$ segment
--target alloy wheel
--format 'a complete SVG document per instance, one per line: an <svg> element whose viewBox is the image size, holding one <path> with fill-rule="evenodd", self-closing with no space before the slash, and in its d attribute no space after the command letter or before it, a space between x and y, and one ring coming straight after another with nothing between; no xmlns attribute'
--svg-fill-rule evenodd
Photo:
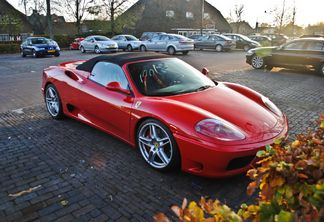
<svg viewBox="0 0 324 222"><path fill-rule="evenodd" d="M100 53L100 50L98 46L96 46L95 49L95 53L98 54Z"/></svg>
<svg viewBox="0 0 324 222"><path fill-rule="evenodd" d="M58 95L55 89L51 86L50 86L46 89L46 93L45 97L47 109L50 114L52 117L56 117L58 116L60 112L60 108L59 99Z"/></svg>
<svg viewBox="0 0 324 222"><path fill-rule="evenodd" d="M162 169L167 168L170 164L172 160L174 151L174 147L172 143L171 139L167 131L158 124L154 122L148 122L141 127L138 134L138 144L142 155L146 162L154 168L158 169Z"/></svg>
<svg viewBox="0 0 324 222"><path fill-rule="evenodd" d="M252 57L252 64L253 68L258 69L260 69L264 67L264 59L262 57L255 55Z"/></svg>
<svg viewBox="0 0 324 222"><path fill-rule="evenodd" d="M221 45L217 45L216 47L216 51L219 52L220 52L224 49L223 48Z"/></svg>
<svg viewBox="0 0 324 222"><path fill-rule="evenodd" d="M146 50L146 48L143 44L140 48L140 51L145 52Z"/></svg>
<svg viewBox="0 0 324 222"><path fill-rule="evenodd" d="M174 53L176 52L174 47L170 46L167 51L168 51L168 54L172 55L176 54Z"/></svg>
<svg viewBox="0 0 324 222"><path fill-rule="evenodd" d="M131 45L128 45L127 47L127 51L131 52L132 50L133 52L133 49Z"/></svg>

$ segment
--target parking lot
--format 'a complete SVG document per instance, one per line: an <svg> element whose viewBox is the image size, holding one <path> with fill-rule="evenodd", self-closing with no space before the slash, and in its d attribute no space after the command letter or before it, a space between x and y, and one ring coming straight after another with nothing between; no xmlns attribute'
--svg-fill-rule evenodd
<svg viewBox="0 0 324 222"><path fill-rule="evenodd" d="M82 54L77 51L64 51L59 58L49 57L36 59L31 57L23 58L18 54L0 55L0 207L0 221L152 221L152 216L157 212L162 211L172 215L168 207L172 204L181 204L183 197L196 201L202 196L217 198L237 210L241 202L249 202L252 198L246 195L245 190L249 180L244 175L223 179L210 179L198 177L181 172L159 173L148 167L137 150L107 134L71 119L56 122L47 114L40 91L42 69L64 61L93 58L93 54ZM271 71L255 70L245 63L244 51L236 51L225 53L217 53L213 51L195 51L186 56L176 56L197 68L207 67L210 71L210 79L239 83L252 88L268 97L288 116L291 136L306 131L308 126L313 125L320 114L324 112L324 77L312 71L304 70L291 70L275 68ZM29 190L28 194L18 195L20 191Z"/></svg>

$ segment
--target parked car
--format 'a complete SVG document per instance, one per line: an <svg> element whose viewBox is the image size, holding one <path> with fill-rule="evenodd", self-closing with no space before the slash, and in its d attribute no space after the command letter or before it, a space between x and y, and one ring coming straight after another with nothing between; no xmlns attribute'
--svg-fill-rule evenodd
<svg viewBox="0 0 324 222"><path fill-rule="evenodd" d="M33 57L37 57L49 55L53 55L57 57L60 56L60 48L56 42L43 37L29 37L21 44L20 48L21 56L24 57L27 55L32 55Z"/></svg>
<svg viewBox="0 0 324 222"><path fill-rule="evenodd" d="M324 34L306 34L299 37L300 38L309 38L312 37L310 38L315 37L320 37L324 38Z"/></svg>
<svg viewBox="0 0 324 222"><path fill-rule="evenodd" d="M194 44L194 48L197 49L214 49L218 52L224 51L228 51L236 48L236 44L235 41L225 36L217 34L213 34L211 35L203 36L197 39L195 43Z"/></svg>
<svg viewBox="0 0 324 222"><path fill-rule="evenodd" d="M262 35L252 35L247 37L251 38L250 39L259 43L260 43L261 46L270 46L272 45L272 41L270 37Z"/></svg>
<svg viewBox="0 0 324 222"><path fill-rule="evenodd" d="M80 42L84 40L85 39L81 37L79 38L75 38L73 42L70 44L69 49L72 50L79 50L80 46Z"/></svg>
<svg viewBox="0 0 324 222"><path fill-rule="evenodd" d="M266 97L244 86L233 83L213 81L206 76L207 70L203 69L204 74L183 61L179 59L156 53L123 53L115 55L99 56L86 61L70 61L44 70L42 77L42 90L47 111L52 118L57 119L67 116L76 119L113 135L138 149L144 161L151 167L157 170L164 171L170 170L180 167L184 171L198 175L212 177L229 176L245 172L256 159L256 153L267 145L273 143L274 138L281 138L287 136L288 126L286 116ZM58 123L53 121L53 125Z"/></svg>
<svg viewBox="0 0 324 222"><path fill-rule="evenodd" d="M156 36L160 35L161 34L167 34L164 32L143 32L140 38L141 41L145 41L151 39Z"/></svg>
<svg viewBox="0 0 324 222"><path fill-rule="evenodd" d="M276 66L279 67L286 67L290 68L303 67L308 67L310 66L316 69L321 74L324 76L324 38L306 38L302 39L297 39L289 42L281 46L277 47L263 47L249 50L246 55L246 62L256 69L260 69L264 68L271 69Z"/></svg>
<svg viewBox="0 0 324 222"><path fill-rule="evenodd" d="M264 34L267 36L271 38L272 46L279 46L287 42L289 38L285 35L281 34Z"/></svg>
<svg viewBox="0 0 324 222"><path fill-rule="evenodd" d="M100 53L111 52L117 52L118 50L118 44L105 36L95 35L94 36L90 36L86 37L83 41L80 42L80 50L83 54L84 53L88 51L94 52L98 54Z"/></svg>
<svg viewBox="0 0 324 222"><path fill-rule="evenodd" d="M142 42L140 46L140 50L143 51L149 51L166 52L171 55L175 54L178 52L182 52L183 54L187 54L194 49L194 41L188 38L181 35L175 34L161 34L155 36L151 39Z"/></svg>
<svg viewBox="0 0 324 222"><path fill-rule="evenodd" d="M117 35L113 37L112 36L112 40L116 42L117 42L119 50L120 49L127 50L127 51L131 51L139 49L140 44L141 46L141 41L135 37L131 35Z"/></svg>
<svg viewBox="0 0 324 222"><path fill-rule="evenodd" d="M189 38L195 41L195 42L199 41L197 40L203 37L208 35L205 34L201 35L202 34L194 34L196 35L192 35L187 38Z"/></svg>
<svg viewBox="0 0 324 222"><path fill-rule="evenodd" d="M228 37L236 42L236 48L239 49L244 49L244 51L248 51L249 49L259 47L261 46L260 43L256 42L257 41L252 40L246 36L241 34L227 33L222 34L227 37Z"/></svg>

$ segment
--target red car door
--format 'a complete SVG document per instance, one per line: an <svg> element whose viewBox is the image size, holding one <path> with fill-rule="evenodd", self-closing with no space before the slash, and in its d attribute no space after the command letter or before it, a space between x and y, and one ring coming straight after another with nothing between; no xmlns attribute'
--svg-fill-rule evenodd
<svg viewBox="0 0 324 222"><path fill-rule="evenodd" d="M82 86L80 90L80 98L82 101L82 106L84 118L99 127L122 139L127 140L129 139L129 130L131 113L133 102L133 98L129 95L119 92L108 90L106 87L109 82L119 82L123 89L128 89L129 85L126 77L120 66L107 62L98 62L94 67L89 77Z"/></svg>

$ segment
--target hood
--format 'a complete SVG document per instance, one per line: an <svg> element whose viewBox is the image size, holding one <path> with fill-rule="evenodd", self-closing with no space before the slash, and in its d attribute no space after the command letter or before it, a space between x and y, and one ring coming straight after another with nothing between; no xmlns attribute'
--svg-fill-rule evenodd
<svg viewBox="0 0 324 222"><path fill-rule="evenodd" d="M276 127L278 121L278 117L265 107L238 92L231 89L222 84L220 84L215 87L199 92L168 97L178 103L190 104L193 111L194 109L206 111L206 118L218 117L233 124L242 130L248 138L257 137L262 137L262 139L266 139L264 134L270 133L272 138L274 133L279 133Z"/></svg>

